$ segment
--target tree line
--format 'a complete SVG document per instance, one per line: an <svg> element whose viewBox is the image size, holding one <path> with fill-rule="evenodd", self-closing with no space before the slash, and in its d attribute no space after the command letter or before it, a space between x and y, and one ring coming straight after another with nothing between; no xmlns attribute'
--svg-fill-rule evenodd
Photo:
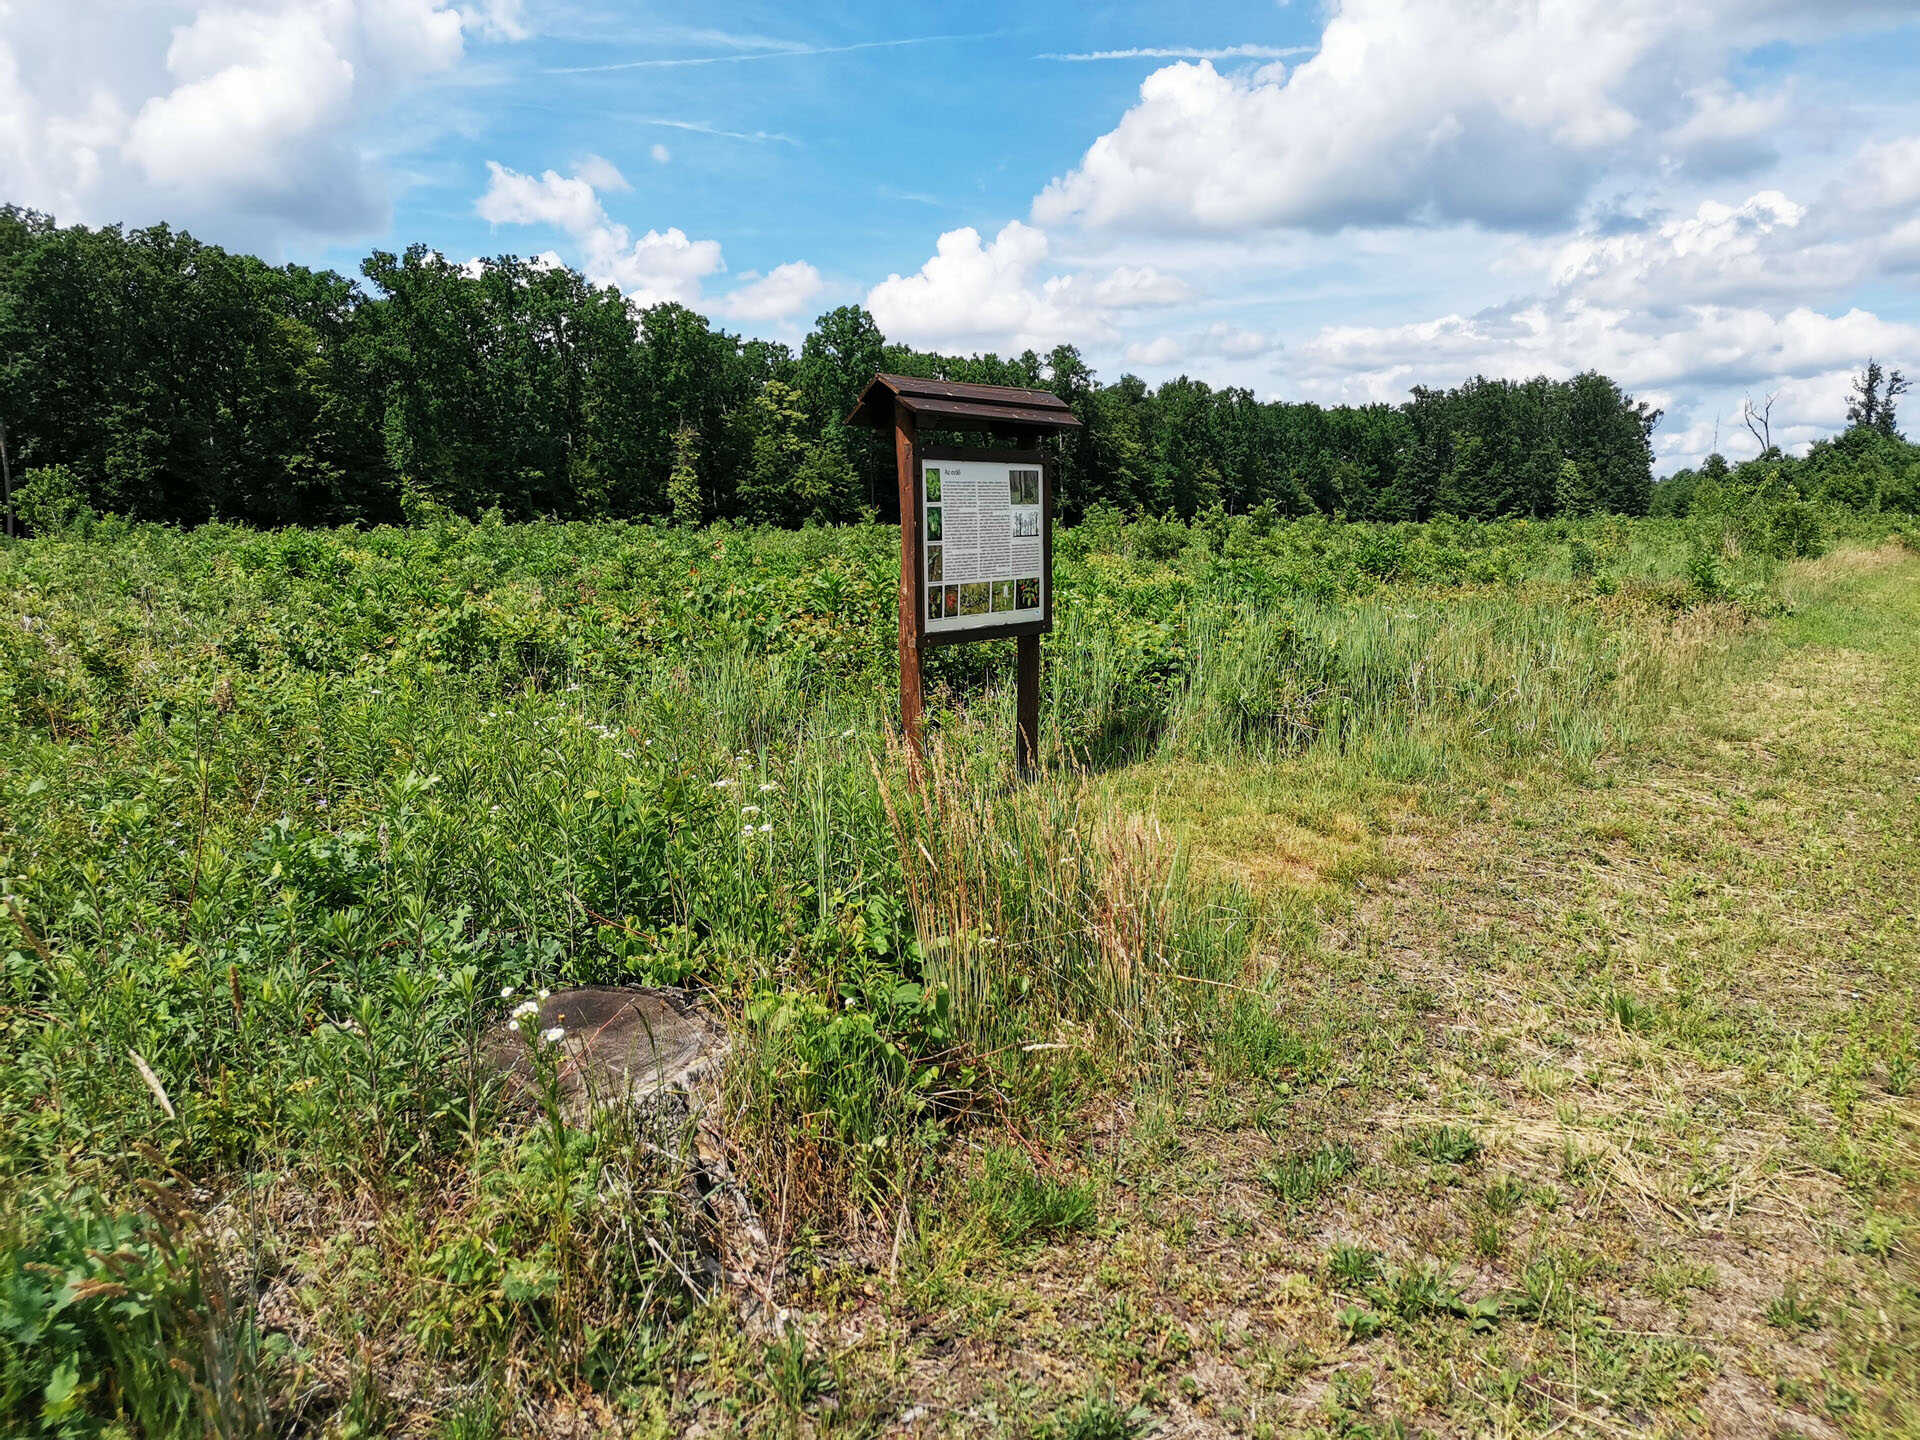
<svg viewBox="0 0 1920 1440"><path fill-rule="evenodd" d="M1772 397L1758 403L1749 398L1744 407L1744 420L1760 451L1754 458L1734 465L1716 451L1699 466L1680 469L1657 484L1648 509L1655 515L1681 516L1719 509L1758 494L1824 502L1851 509L1920 513L1920 446L1907 441L1898 429L1898 405L1910 386L1905 375L1870 358L1853 380L1844 432L1815 441L1803 457L1789 456L1773 439L1771 424Z"/></svg>
<svg viewBox="0 0 1920 1440"><path fill-rule="evenodd" d="M1601 374L1414 389L1403 405L1330 406L1258 401L1250 391L1180 378L1152 388L1133 374L1103 385L1072 345L1010 357L940 355L888 342L864 309L844 306L819 317L799 348L729 334L678 303L641 308L573 271L511 256L455 265L424 246L369 255L358 278L229 252L174 229L64 226L37 212L0 207L0 412L15 477L100 511L184 524L214 518L259 525L370 523L497 509L509 518L663 517L688 522L726 517L788 525L894 513L891 441L842 424L874 371L1049 388L1071 404L1085 428L1054 441L1066 519L1095 506L1185 518L1216 509L1394 519L1646 512L1654 492L1650 434L1660 415Z"/></svg>

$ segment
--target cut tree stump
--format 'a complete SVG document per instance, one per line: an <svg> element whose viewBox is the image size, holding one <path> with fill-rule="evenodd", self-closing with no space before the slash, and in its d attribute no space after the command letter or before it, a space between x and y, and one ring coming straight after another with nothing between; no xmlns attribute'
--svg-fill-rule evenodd
<svg viewBox="0 0 1920 1440"><path fill-rule="evenodd" d="M750 1330L783 1333L788 1319L772 1294L780 1265L754 1207L730 1168L721 1083L730 1042L724 1025L679 991L645 987L590 986L554 992L537 1002L535 1034L561 1029L557 1094L563 1119L571 1126L588 1127L596 1109L628 1107L642 1112L659 1125L660 1145L687 1165L693 1198L711 1216L719 1243L708 1264L708 1278L734 1289ZM504 1080L509 1100L531 1110L544 1102L528 1038L517 1024L503 1018L482 1040L481 1056Z"/></svg>

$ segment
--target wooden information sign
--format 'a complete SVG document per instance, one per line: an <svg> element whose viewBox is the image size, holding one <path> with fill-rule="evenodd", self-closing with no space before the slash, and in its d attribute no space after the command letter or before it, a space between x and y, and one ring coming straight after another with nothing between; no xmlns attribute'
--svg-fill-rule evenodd
<svg viewBox="0 0 1920 1440"><path fill-rule="evenodd" d="M1040 438L1081 424L1064 401L1044 390L956 383L880 373L867 387L847 423L894 430L901 519L901 576L899 592L899 647L902 724L915 757L922 755L921 657L926 646L1008 638L1016 639L1016 759L1023 773L1031 773L1037 757L1040 637L1052 628L1052 468L1038 444ZM1012 441L1015 448L965 448L920 444L921 429L980 431Z"/></svg>

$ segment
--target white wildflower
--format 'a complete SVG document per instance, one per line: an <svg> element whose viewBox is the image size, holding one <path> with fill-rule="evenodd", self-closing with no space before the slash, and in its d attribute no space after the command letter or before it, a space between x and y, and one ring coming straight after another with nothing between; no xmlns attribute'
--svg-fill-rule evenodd
<svg viewBox="0 0 1920 1440"><path fill-rule="evenodd" d="M563 1026L555 1026L543 1032L542 1039L548 1043L557 1043L562 1040L566 1032Z"/></svg>
<svg viewBox="0 0 1920 1440"><path fill-rule="evenodd" d="M760 833L765 834L770 833L772 828L770 824L764 823L758 827Z"/></svg>
<svg viewBox="0 0 1920 1440"><path fill-rule="evenodd" d="M515 992L515 987L511 985L507 985L502 988L500 992L500 998L504 999L511 998Z"/></svg>
<svg viewBox="0 0 1920 1440"><path fill-rule="evenodd" d="M511 1020L517 1022L538 1012L539 1007L536 1002L529 1000L521 1003L515 1007L511 1013Z"/></svg>
<svg viewBox="0 0 1920 1440"><path fill-rule="evenodd" d="M729 777L723 777L711 783L711 788L724 789L733 787L737 782Z"/></svg>
<svg viewBox="0 0 1920 1440"><path fill-rule="evenodd" d="M754 833L754 829L751 824L743 825L740 833L744 836L749 836Z"/></svg>
<svg viewBox="0 0 1920 1440"><path fill-rule="evenodd" d="M761 783L758 787L759 792L763 794L774 792L781 788L776 782L769 781Z"/></svg>
<svg viewBox="0 0 1920 1440"><path fill-rule="evenodd" d="M840 738L843 740L852 739L855 735L855 729L851 727L842 732Z"/></svg>
<svg viewBox="0 0 1920 1440"><path fill-rule="evenodd" d="M551 991L545 988L537 990L537 1000L544 1001L549 998Z"/></svg>
<svg viewBox="0 0 1920 1440"><path fill-rule="evenodd" d="M742 807L741 811L742 815L755 816L761 813L761 808L757 805L749 804Z"/></svg>

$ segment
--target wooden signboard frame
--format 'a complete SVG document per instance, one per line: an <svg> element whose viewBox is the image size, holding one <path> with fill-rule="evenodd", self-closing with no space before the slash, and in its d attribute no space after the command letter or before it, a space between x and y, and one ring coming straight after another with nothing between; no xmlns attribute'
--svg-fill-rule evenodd
<svg viewBox="0 0 1920 1440"><path fill-rule="evenodd" d="M1053 625L1053 569L1054 468L1038 445L1042 436L1079 427L1080 422L1064 402L1049 392L1022 388L965 384L880 374L868 386L847 423L893 429L901 524L901 575L898 595L901 722L916 768L924 755L923 651L930 646L1012 638L1016 645L1016 762L1022 774L1031 774L1037 766L1041 638ZM921 532L924 494L923 463L941 460L974 461L1037 468L1041 473L1042 613L1039 617L949 631L927 630L926 540ZM918 433L923 419L930 429L983 431L1013 439L1019 448L921 446Z"/></svg>

